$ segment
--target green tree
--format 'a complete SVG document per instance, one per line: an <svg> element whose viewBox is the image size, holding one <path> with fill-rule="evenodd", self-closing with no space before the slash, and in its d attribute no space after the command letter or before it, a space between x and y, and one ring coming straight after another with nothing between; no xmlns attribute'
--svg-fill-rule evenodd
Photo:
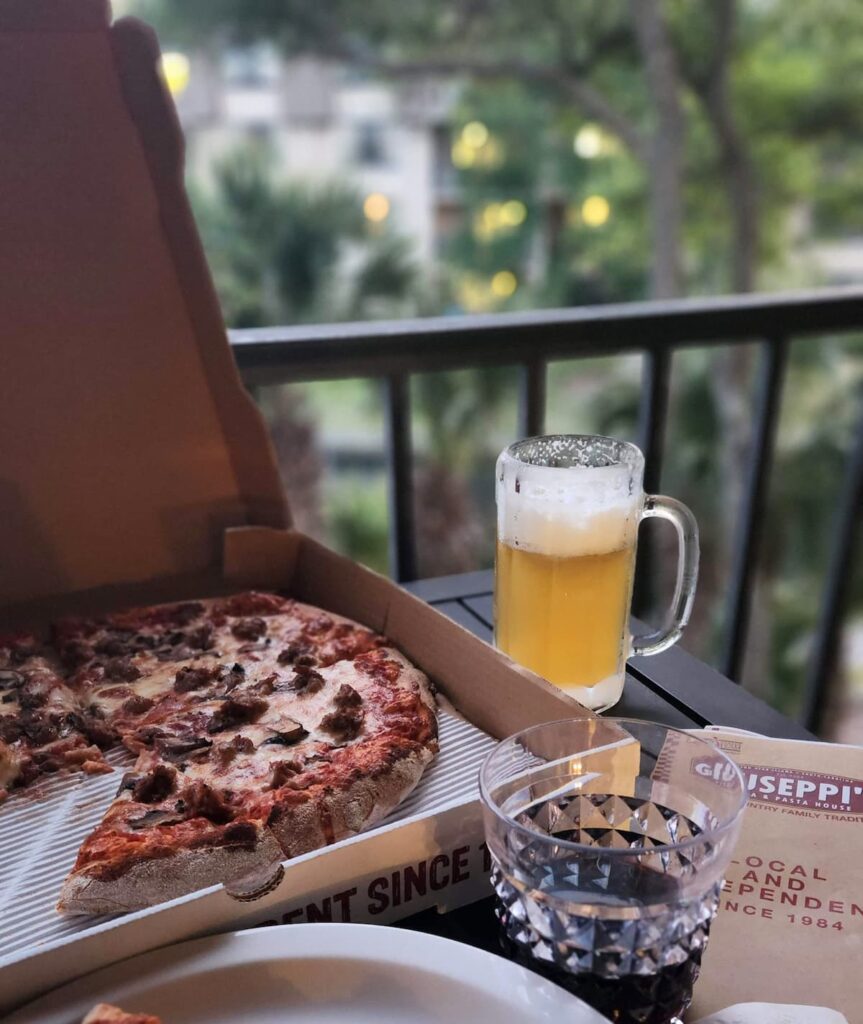
<svg viewBox="0 0 863 1024"><path fill-rule="evenodd" d="M411 301L414 273L407 242L395 235L370 231L364 216L360 199L351 189L331 184L317 186L281 180L267 146L249 145L237 149L215 165L211 189L192 188L193 203L228 324L237 327L361 318L399 311ZM346 257L352 255L348 270Z"/></svg>
<svg viewBox="0 0 863 1024"><path fill-rule="evenodd" d="M316 51L375 73L399 77L444 76L476 81L514 81L542 95L559 111L572 111L599 124L620 142L641 170L650 230L650 293L659 297L682 293L705 276L697 251L711 252L709 277L716 290L750 290L764 261L776 253L789 211L805 195L814 174L832 162L828 144L839 136L859 138L863 114L863 6L846 0L750 2L718 0L699 6L679 0L546 0L529 6L512 0L442 0L435 4L403 4L388 0L367 0L360 9L354 0L187 0L180 5L160 0L139 0L138 8L173 38L277 41L286 52ZM833 184L853 190L857 187L848 172L832 174Z"/></svg>
<svg viewBox="0 0 863 1024"><path fill-rule="evenodd" d="M414 272L408 242L392 233L369 230L359 197L348 188L331 184L319 186L283 181L266 146L245 145L232 152L215 166L211 188L192 185L192 200L227 324L233 327L252 327L276 323L364 318L414 310ZM314 418L304 395L296 389L268 388L256 394L268 422L297 523L311 535L326 535L327 528L378 567L385 556L385 539L370 518L366 529L350 524L352 501L340 494L340 502L327 524L321 510L323 465ZM370 508L374 501L356 506L361 512Z"/></svg>
<svg viewBox="0 0 863 1024"><path fill-rule="evenodd" d="M634 226L627 241L623 230L585 233L547 231L558 295L565 299L617 297L614 278L621 272L633 291L664 298L692 291L748 291L787 248L792 212L811 203L812 184L824 173L833 187L832 210L841 204L835 193L855 195L855 169L863 159L860 130L863 116L863 5L845 0L772 0L714 0L702 6L675 0L546 0L529 6L514 0L444 0L432 5L369 0L359 9L353 0L185 0L181 6L161 0L139 0L166 33L239 41L272 39L288 53L315 51L372 73L398 78L441 76L477 83L513 83L546 104L552 130L575 116L598 123L627 155L618 175L626 201L616 221ZM751 379L751 354L740 346L718 360L710 382L725 438L725 478L731 510L739 506L739 465L746 459L749 419L738 400ZM838 138L844 139L842 160L834 155ZM815 217L818 224L829 219L829 206ZM644 254L642 286L637 253ZM726 520L726 548L733 524Z"/></svg>
<svg viewBox="0 0 863 1024"><path fill-rule="evenodd" d="M171 40L274 41L287 53L319 52L363 71L396 79L442 76L465 83L452 123L457 192L465 214L445 250L454 293L462 306L497 308L749 289L800 274L785 257L802 222L808 237L862 228L863 5L845 0L714 0L703 6L676 0L545 0L530 6L510 0L444 0L434 5L368 0L360 7L348 0L183 0L139 0L139 6ZM746 667L775 701L793 701L801 676L799 655L812 624L813 591L822 563L831 499L826 480L813 489L812 465L834 473L847 446L855 389L848 372L861 350L851 344L808 348L792 366L788 405L812 413L799 432L783 419L772 520L798 522L797 545L772 530L759 591L764 633L772 636L770 658ZM703 512L708 567L705 653L721 605L722 573L733 532L750 437L751 357L744 346L675 361L674 459L668 461L668 486ZM453 461L471 473L464 434L467 377L418 383L417 399L427 435L461 453ZM464 133L476 121L491 134L491 141L474 131L478 160L456 157ZM601 130L601 145L574 157L573 137L590 125ZM421 505L427 510L446 491L430 467L428 487L420 485ZM596 396L596 420L616 419L606 393ZM606 216L587 215L586 201L599 195L610 205ZM805 398L815 392L823 397L816 410ZM816 519L820 541L811 544Z"/></svg>

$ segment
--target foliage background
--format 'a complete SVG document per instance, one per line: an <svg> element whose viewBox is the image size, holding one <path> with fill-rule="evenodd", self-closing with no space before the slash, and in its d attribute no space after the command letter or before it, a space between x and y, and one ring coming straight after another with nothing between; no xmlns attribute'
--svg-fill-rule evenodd
<svg viewBox="0 0 863 1024"><path fill-rule="evenodd" d="M450 113L453 188L462 214L444 238L434 273L418 273L409 238L368 223L348 164L340 182L287 181L266 145L245 143L217 167L209 183L188 183L229 325L235 326L531 308L822 284L816 247L863 235L863 6L855 0L716 0L704 6L673 0L541 0L442 0L435 4L405 4L390 0L134 0L126 5L155 25L166 45L225 48L267 39L289 55L313 53L337 59L354 74L383 77L395 86L431 74L458 82L458 99ZM862 402L861 338L824 338L793 345L769 502L770 530L757 581L755 620L744 673L745 684L789 713L798 710L842 472ZM417 513L421 572L430 575L489 566L493 555L491 461L517 431L515 371L501 369L417 375L413 380ZM257 396L272 427L297 516L307 529L376 568L387 570L387 511L379 382L349 381L261 390ZM749 345L676 354L663 489L690 503L702 526L704 554L700 595L685 646L706 660L718 656L727 570L751 428L754 365ZM631 357L552 364L549 370L548 430L609 432L635 439L641 360ZM863 667L849 655L837 684L829 729L836 735L863 735ZM856 569L845 651L860 649L863 573ZM587 128L592 156L579 158L572 145ZM477 122L488 135L480 146L464 144Z"/></svg>

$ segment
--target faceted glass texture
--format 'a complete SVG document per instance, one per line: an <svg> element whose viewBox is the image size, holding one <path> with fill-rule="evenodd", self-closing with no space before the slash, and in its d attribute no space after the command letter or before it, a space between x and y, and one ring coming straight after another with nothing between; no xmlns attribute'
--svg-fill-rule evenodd
<svg viewBox="0 0 863 1024"><path fill-rule="evenodd" d="M730 759L704 740L660 726L619 720L583 719L536 727L501 743L482 766L481 783L487 837L493 860L492 878L503 942L512 955L564 985L619 1024L666 1024L677 1019L688 1006L718 901L722 877L735 841L746 796L742 778Z"/></svg>

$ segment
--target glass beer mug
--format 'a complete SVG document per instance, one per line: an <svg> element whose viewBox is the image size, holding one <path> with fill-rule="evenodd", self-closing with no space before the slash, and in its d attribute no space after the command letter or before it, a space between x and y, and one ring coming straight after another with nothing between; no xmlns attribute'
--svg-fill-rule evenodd
<svg viewBox="0 0 863 1024"><path fill-rule="evenodd" d="M521 440L502 451L496 466L497 539L495 578L495 644L514 660L566 691L584 706L599 711L612 707L622 695L627 657L659 653L675 643L689 619L696 587L699 553L697 524L691 510L672 498L643 494L644 455L636 445L606 437L583 435L554 435ZM629 619L639 522L647 517L667 518L675 527L678 538L678 563L674 596L662 627L643 636L630 637Z"/></svg>

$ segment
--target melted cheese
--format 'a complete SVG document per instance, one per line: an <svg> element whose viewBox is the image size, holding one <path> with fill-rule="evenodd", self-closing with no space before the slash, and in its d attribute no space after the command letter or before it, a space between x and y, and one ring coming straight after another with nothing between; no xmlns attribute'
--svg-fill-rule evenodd
<svg viewBox="0 0 863 1024"><path fill-rule="evenodd" d="M182 771L184 781L202 780L211 783L215 780L225 789L258 791L268 788L274 764L281 761L297 760L301 763L314 754L321 742L328 748L358 745L386 731L388 721L381 696L400 688L411 688L403 672L395 683L381 682L358 672L351 662L341 662L318 670L326 682L316 693L300 692L287 688L263 696L269 705L256 722L242 725L208 736L216 747L238 735L248 738L255 747L250 753L239 752L228 765L221 766L214 751L198 760L191 755ZM344 683L358 691L363 700L359 707L365 715L357 737L343 742L321 726L324 716L338 709L333 698ZM271 659L248 670L246 683L235 692L248 693L251 685L276 671L280 678L290 680L294 673ZM275 733L286 731L297 722L308 732L307 737L293 744L265 743ZM385 649L386 657L407 669L410 665L397 650ZM197 704L202 713L211 714L223 703L221 699Z"/></svg>
<svg viewBox="0 0 863 1024"><path fill-rule="evenodd" d="M20 761L18 756L12 747L0 740L0 789L4 789L10 786L14 782L18 775L20 768Z"/></svg>

